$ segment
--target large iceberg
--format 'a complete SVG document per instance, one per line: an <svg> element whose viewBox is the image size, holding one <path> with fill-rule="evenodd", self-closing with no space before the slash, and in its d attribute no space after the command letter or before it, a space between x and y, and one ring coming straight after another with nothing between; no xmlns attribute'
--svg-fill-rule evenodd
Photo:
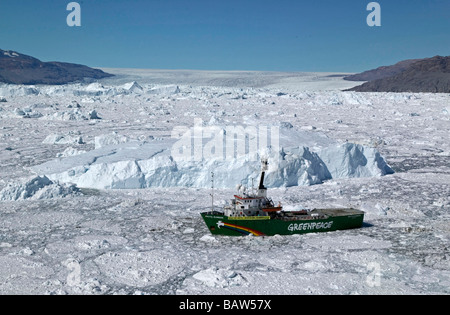
<svg viewBox="0 0 450 315"><path fill-rule="evenodd" d="M58 159L33 167L34 172L55 181L75 184L79 187L101 189L136 189L154 187L189 187L206 188L211 186L211 173L214 172L215 188L234 188L238 183L250 186L257 183L259 179L261 157L268 158L270 166L265 179L265 185L270 188L320 184L327 180L339 178L382 176L393 172L376 149L349 143L339 145L330 143L315 152L309 147L301 145L292 146L294 137L290 137L290 147L281 146L278 150L271 149L240 156L232 159L225 159L218 157L199 160L174 158L172 148L176 142L174 139L158 140L147 142L130 141L122 143L114 142L83 154ZM284 139L282 130L280 139Z"/></svg>

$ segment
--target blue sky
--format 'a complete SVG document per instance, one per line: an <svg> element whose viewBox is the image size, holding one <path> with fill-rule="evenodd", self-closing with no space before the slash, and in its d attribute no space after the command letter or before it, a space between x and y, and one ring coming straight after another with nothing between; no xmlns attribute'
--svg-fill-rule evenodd
<svg viewBox="0 0 450 315"><path fill-rule="evenodd" d="M82 27L68 27L66 23L68 0L0 0L0 48L17 51L34 56L44 61L64 61L84 64L95 67L172 69L297 71L359 72L383 65L388 65L405 59L431 57L437 55L450 55L450 0L380 0L382 27L369 27L366 22L368 0L275 0L133 0L123 1L101 0L89 0L77 1L81 6Z"/></svg>

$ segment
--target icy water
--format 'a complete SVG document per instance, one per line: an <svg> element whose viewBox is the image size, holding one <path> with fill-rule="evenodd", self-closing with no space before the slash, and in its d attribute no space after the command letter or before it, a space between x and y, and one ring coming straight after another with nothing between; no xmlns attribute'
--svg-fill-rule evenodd
<svg viewBox="0 0 450 315"><path fill-rule="evenodd" d="M450 288L450 199L450 139L450 98L449 94L365 93L339 92L350 84L328 74L283 74L183 72L146 71L134 72L118 69L119 77L99 83L50 87L34 87L0 86L0 94L8 101L0 103L0 191L19 192L17 201L0 201L0 294L449 294ZM287 207L355 207L366 212L365 225L360 229L318 234L290 236L232 238L211 236L198 213L210 209L209 188L159 187L145 189L107 190L87 188L71 189L69 183L56 183L44 187L31 185L27 180L36 176L32 170L41 164L95 150L95 137L113 134L137 141L169 139L174 126L193 126L194 118L226 124L289 122L294 128L311 134L318 147L324 144L323 136L335 143L354 143L377 149L396 174L382 176L333 178L319 185L274 188L268 191L270 196ZM215 189L216 207L222 206L236 192L231 189ZM101 119L90 119L94 109ZM118 179L125 173L116 171Z"/></svg>

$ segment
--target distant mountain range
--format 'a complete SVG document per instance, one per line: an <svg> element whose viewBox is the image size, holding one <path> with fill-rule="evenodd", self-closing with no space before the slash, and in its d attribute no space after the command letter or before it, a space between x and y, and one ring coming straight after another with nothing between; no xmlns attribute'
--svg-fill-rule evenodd
<svg viewBox="0 0 450 315"><path fill-rule="evenodd" d="M432 58L407 60L398 63L392 66L382 67L354 75L343 78L346 80L355 81L370 81L346 91L369 92L411 92L450 93L450 57L436 56Z"/></svg>
<svg viewBox="0 0 450 315"><path fill-rule="evenodd" d="M114 75L106 73L101 70L95 69L82 65L60 62L43 62L35 58L13 51L0 50L0 82L11 84L16 84L33 85L37 84L54 85L61 85L86 79L100 79L113 76Z"/></svg>

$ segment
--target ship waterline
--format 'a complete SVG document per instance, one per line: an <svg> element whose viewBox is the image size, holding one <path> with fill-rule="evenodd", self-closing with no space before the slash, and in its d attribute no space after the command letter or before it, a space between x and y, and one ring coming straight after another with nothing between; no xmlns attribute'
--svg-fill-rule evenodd
<svg viewBox="0 0 450 315"><path fill-rule="evenodd" d="M288 212L280 213L273 217L268 216L240 217L229 217L224 215L219 212L207 212L201 214L208 228L213 235L242 236L250 235L259 236L287 235L326 232L358 228L363 226L364 212L356 209L316 209L306 214L296 214ZM311 214L319 214L319 216L311 216Z"/></svg>

